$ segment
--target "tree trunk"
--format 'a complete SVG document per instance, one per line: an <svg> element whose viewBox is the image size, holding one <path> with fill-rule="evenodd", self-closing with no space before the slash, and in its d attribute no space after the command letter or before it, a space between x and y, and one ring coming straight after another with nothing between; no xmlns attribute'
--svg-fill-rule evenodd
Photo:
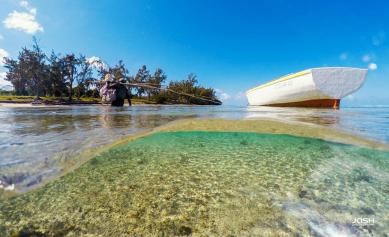
<svg viewBox="0 0 389 237"><path fill-rule="evenodd" d="M36 101L38 99L40 99L39 94L39 83L38 85L37 80L35 80L35 91L36 99L35 97Z"/></svg>
<svg viewBox="0 0 389 237"><path fill-rule="evenodd" d="M77 90L77 100L80 101L80 89L78 85Z"/></svg>
<svg viewBox="0 0 389 237"><path fill-rule="evenodd" d="M69 93L68 97L68 101L71 102L72 100L72 86L70 83L69 88L68 94Z"/></svg>

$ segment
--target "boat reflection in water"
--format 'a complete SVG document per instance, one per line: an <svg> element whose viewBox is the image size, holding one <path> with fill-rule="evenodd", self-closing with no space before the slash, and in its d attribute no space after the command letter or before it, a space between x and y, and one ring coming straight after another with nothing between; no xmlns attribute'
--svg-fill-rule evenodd
<svg viewBox="0 0 389 237"><path fill-rule="evenodd" d="M301 122L318 125L327 126L331 126L338 127L338 125L342 123L341 121L343 113L339 111L331 109L305 108L298 108L294 107L292 108L282 107L254 106L248 106L247 109L248 114L244 117L247 119L272 119L281 120L286 122L290 122L292 121L297 122Z"/></svg>

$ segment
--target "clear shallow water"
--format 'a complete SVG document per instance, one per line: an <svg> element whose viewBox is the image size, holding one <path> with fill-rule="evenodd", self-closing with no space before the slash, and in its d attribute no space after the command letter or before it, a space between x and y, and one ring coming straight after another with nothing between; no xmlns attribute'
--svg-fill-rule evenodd
<svg viewBox="0 0 389 237"><path fill-rule="evenodd" d="M381 236L388 232L389 192L389 153L380 151L327 142L321 140L282 135L224 132L170 132L154 134L114 148L94 158L75 171L39 189L10 200L0 203L0 235L13 234L34 234L77 236L84 234L111 236L217 236ZM352 225L353 218L374 218L374 225L368 226Z"/></svg>
<svg viewBox="0 0 389 237"><path fill-rule="evenodd" d="M389 108L343 108L339 110L256 107L210 106L140 106L117 108L102 106L37 107L13 108L0 107L0 180L9 184L16 184L16 190L25 191L39 184L43 179L53 177L61 171L62 165L77 154L86 149L99 146L129 135L156 127L181 118L196 118L253 119L266 118L323 125L340 129L359 134L366 137L384 142L389 142Z"/></svg>

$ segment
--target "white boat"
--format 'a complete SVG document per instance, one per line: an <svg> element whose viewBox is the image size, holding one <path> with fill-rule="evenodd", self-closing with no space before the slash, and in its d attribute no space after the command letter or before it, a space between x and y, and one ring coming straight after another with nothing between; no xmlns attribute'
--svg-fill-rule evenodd
<svg viewBox="0 0 389 237"><path fill-rule="evenodd" d="M254 106L307 107L316 107L339 108L341 99L358 90L363 85L367 73L367 69L340 67L324 67L322 68L314 68L291 74L285 76L248 90L246 94L249 104Z"/></svg>

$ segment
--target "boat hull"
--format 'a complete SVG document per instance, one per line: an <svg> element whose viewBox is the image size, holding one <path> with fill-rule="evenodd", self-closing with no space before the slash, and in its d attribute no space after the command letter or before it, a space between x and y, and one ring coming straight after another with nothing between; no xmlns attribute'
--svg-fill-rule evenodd
<svg viewBox="0 0 389 237"><path fill-rule="evenodd" d="M266 106L283 107L304 107L323 108L335 108L335 109L339 108L340 104L340 99L319 99L317 100L310 100L294 102L285 103L273 104L266 105Z"/></svg>
<svg viewBox="0 0 389 237"><path fill-rule="evenodd" d="M355 68L316 68L289 75L254 88L245 93L250 105L266 106L295 107L311 107L334 108L338 108L340 104L341 99L357 90L363 85L367 71L368 70Z"/></svg>

